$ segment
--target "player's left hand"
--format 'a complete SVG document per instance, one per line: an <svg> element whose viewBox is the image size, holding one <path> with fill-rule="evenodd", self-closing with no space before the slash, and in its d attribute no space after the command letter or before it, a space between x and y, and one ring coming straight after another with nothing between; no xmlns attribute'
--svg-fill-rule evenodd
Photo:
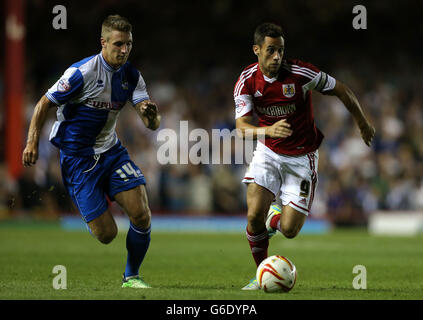
<svg viewBox="0 0 423 320"><path fill-rule="evenodd" d="M160 116L158 113L158 109L156 104L148 100L143 102L142 102L140 106L139 111L144 122L147 127L153 130L155 130L159 127L160 123Z"/></svg>
<svg viewBox="0 0 423 320"><path fill-rule="evenodd" d="M153 120L157 117L158 112L157 105L154 103L150 101L147 101L141 105L141 111L142 115L146 117L150 120L150 119Z"/></svg>
<svg viewBox="0 0 423 320"><path fill-rule="evenodd" d="M36 163L38 159L38 143L28 143L25 148L23 152L22 158L22 162L24 166L25 167L29 167L36 164Z"/></svg>
<svg viewBox="0 0 423 320"><path fill-rule="evenodd" d="M375 134L375 129L371 124L366 121L366 122L363 123L359 125L360 132L363 140L367 146L370 146L372 141Z"/></svg>

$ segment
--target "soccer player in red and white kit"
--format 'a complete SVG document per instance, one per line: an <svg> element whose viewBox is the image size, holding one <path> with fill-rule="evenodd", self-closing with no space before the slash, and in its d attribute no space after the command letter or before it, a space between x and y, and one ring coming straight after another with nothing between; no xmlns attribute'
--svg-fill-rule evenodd
<svg viewBox="0 0 423 320"><path fill-rule="evenodd" d="M299 60L283 60L285 43L281 27L271 23L263 23L255 29L253 50L259 61L250 65L244 69L236 83L234 90L236 125L239 133L244 137L258 138L256 150L243 180L247 185L247 204L248 208L246 233L253 257L257 266L268 256L269 237L278 231L288 238L293 238L299 233L310 211L317 183L318 149L324 136L315 125L311 97L314 90L326 95L335 95L341 100L353 117L360 131L364 143L369 146L376 131L366 118L355 95L346 85L330 76L313 65ZM260 290L257 281L254 277L242 290ZM258 126L253 123L253 111L258 115ZM282 205L271 205L275 200Z"/></svg>

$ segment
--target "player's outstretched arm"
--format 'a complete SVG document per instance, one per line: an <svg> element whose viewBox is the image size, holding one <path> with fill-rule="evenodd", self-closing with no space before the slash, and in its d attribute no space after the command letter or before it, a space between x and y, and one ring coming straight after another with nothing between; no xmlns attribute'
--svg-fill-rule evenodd
<svg viewBox="0 0 423 320"><path fill-rule="evenodd" d="M39 101L36 106L29 127L27 139L26 146L23 152L22 161L25 167L31 166L35 164L38 158L38 147L42 129L46 120L49 109L57 105L52 102L44 95Z"/></svg>
<svg viewBox="0 0 423 320"><path fill-rule="evenodd" d="M135 105L135 108L138 114L142 120L146 127L152 130L156 130L160 125L161 120L161 116L159 115L157 105L149 100L145 100Z"/></svg>
<svg viewBox="0 0 423 320"><path fill-rule="evenodd" d="M326 92L324 94L337 96L343 103L348 110L352 115L356 123L360 130L361 135L363 140L367 146L370 146L375 133L375 129L370 123L365 116L356 97L352 91L346 85L341 82L337 80L334 89Z"/></svg>
<svg viewBox="0 0 423 320"><path fill-rule="evenodd" d="M236 120L237 133L240 138L255 139L259 138L262 136L272 138L285 138L291 135L292 131L290 128L290 124L286 122L286 119L282 119L275 123L271 126L262 127L258 127L252 124L253 120L253 116L242 116Z"/></svg>

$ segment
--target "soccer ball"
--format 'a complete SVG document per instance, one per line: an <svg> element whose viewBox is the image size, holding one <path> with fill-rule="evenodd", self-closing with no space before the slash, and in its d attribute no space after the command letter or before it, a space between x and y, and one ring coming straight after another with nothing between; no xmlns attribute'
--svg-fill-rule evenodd
<svg viewBox="0 0 423 320"><path fill-rule="evenodd" d="M287 292L291 290L294 286L296 281L297 275L296 268L294 264L287 258L279 255L275 255L267 258L261 262L257 269L256 278L261 289L262 289L266 292L281 292L279 291Z"/></svg>

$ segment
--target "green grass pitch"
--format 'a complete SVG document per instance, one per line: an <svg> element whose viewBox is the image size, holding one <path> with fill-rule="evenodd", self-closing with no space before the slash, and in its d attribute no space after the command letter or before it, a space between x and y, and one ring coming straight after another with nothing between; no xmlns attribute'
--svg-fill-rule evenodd
<svg viewBox="0 0 423 320"><path fill-rule="evenodd" d="M297 286L289 293L267 294L261 291L248 292L240 290L255 274L255 267L244 234L212 233L153 232L151 244L141 270L143 276L154 288L146 290L121 289L121 278L126 261L125 232L120 233L110 245L104 245L92 238L88 232L62 231L58 225L51 227L18 227L11 225L0 224L0 300L15 299L102 299L125 300L131 299L164 300L270 300L324 299L328 300L423 299L423 237L376 237L368 235L365 231L337 230L325 235L301 234L294 239L285 239L280 233L270 240L269 255L278 254L288 256L298 268ZM52 268L56 265L65 265L67 273L67 290L55 290L52 285L55 275ZM364 265L367 271L367 290L355 290L352 285L355 275L352 268L356 265Z"/></svg>

